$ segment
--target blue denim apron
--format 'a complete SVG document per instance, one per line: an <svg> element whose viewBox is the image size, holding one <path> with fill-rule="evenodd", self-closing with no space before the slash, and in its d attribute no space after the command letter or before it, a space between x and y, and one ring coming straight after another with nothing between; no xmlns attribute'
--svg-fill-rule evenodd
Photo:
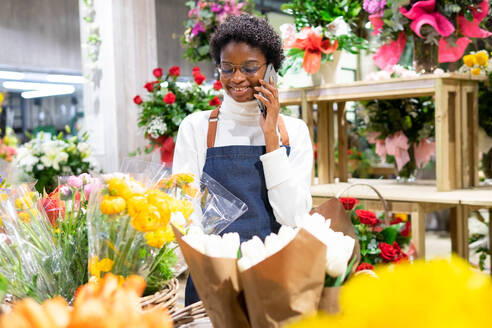
<svg viewBox="0 0 492 328"><path fill-rule="evenodd" d="M251 239L255 235L263 239L272 232L278 232L280 225L275 219L272 208L269 202L262 163L259 157L266 153L266 146L232 146L214 147L216 129L219 110L215 109L210 115L207 142L208 147L203 171L209 175L242 201L247 204L248 210L221 233L234 232L239 232L241 242ZM200 301L190 276L187 282L185 292L185 306ZM290 153L289 141L283 120L279 115L279 130L283 146L285 146L288 154Z"/></svg>

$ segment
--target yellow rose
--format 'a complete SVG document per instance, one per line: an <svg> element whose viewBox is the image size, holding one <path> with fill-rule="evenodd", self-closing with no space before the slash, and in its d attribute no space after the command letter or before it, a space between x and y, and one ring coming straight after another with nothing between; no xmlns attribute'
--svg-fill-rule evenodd
<svg viewBox="0 0 492 328"><path fill-rule="evenodd" d="M113 195L122 197L126 200L127 200L133 196L133 192L132 191L128 185L123 179L117 178L113 178L109 180L108 187L109 192Z"/></svg>
<svg viewBox="0 0 492 328"><path fill-rule="evenodd" d="M471 54L464 56L463 59L464 64L469 67L473 67L477 62L477 59L475 55L474 54Z"/></svg>
<svg viewBox="0 0 492 328"><path fill-rule="evenodd" d="M489 57L486 51L481 51L477 53L476 52L476 56L475 54L477 64L481 66L487 66L489 58Z"/></svg>
<svg viewBox="0 0 492 328"><path fill-rule="evenodd" d="M471 74L474 75L480 75L481 73L481 69L479 68L475 68L471 70Z"/></svg>
<svg viewBox="0 0 492 328"><path fill-rule="evenodd" d="M159 212L157 208L153 205L149 205L146 209L140 212L131 220L131 224L135 229L139 231L144 232L152 231L158 229L161 225L160 219L161 220Z"/></svg>
<svg viewBox="0 0 492 328"><path fill-rule="evenodd" d="M139 195L138 196L134 196L129 199L128 202L128 212L129 214L132 218L137 216L142 210L145 210L148 205L147 199L143 196Z"/></svg>
<svg viewBox="0 0 492 328"><path fill-rule="evenodd" d="M126 202L125 201L122 197L105 195L100 205L100 209L103 214L111 215L120 213L125 210L126 206Z"/></svg>

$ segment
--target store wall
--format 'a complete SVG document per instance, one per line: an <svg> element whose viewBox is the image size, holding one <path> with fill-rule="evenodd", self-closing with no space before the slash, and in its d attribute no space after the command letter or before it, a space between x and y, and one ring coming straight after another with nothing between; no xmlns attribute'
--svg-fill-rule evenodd
<svg viewBox="0 0 492 328"><path fill-rule="evenodd" d="M78 0L0 0L0 67L8 67L29 70L39 70L43 71L50 70L69 72L79 72L81 68L80 43Z"/></svg>

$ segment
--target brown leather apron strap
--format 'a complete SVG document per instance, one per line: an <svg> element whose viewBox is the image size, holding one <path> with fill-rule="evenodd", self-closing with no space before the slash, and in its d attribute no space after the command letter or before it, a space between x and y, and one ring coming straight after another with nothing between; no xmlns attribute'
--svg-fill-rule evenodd
<svg viewBox="0 0 492 328"><path fill-rule="evenodd" d="M210 115L209 120L207 138L207 148L211 148L214 146L216 135L218 116L220 107L218 107L212 111Z"/></svg>
<svg viewBox="0 0 492 328"><path fill-rule="evenodd" d="M216 135L218 118L220 108L216 108L210 113L209 120L207 136L207 148L211 148L214 147ZM278 121L278 127L282 144L285 146L289 146L289 137L285 125L283 118L279 114Z"/></svg>

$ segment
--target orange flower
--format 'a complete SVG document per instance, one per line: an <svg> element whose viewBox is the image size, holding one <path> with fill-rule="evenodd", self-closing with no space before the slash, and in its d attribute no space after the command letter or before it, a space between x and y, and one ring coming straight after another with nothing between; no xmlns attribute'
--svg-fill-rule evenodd
<svg viewBox="0 0 492 328"><path fill-rule="evenodd" d="M116 214L120 213L125 210L126 206L126 202L124 201L126 200L121 197L115 196L109 196L105 195L100 205L101 212L104 214L113 215L111 214Z"/></svg>
<svg viewBox="0 0 492 328"><path fill-rule="evenodd" d="M321 62L322 54L330 54L336 51L338 47L338 40L332 43L328 38L323 39L321 34L314 29L310 27L305 27L301 30L301 34L304 34L305 38L297 38L291 46L293 48L297 48L301 49L305 51L303 61L303 67L306 72L310 74L314 74L319 70Z"/></svg>

